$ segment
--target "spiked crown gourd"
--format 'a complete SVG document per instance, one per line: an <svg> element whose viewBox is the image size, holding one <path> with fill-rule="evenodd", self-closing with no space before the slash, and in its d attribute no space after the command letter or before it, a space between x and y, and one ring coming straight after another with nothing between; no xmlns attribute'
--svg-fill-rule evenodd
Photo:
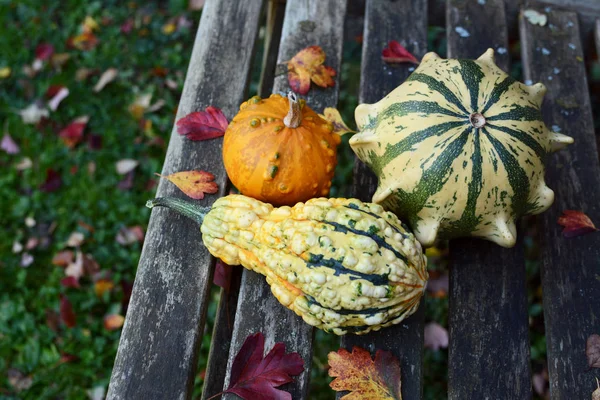
<svg viewBox="0 0 600 400"><path fill-rule="evenodd" d="M527 86L511 78L494 64L493 49L489 50L476 60L441 59L434 53L428 53L414 72L405 82L377 103L360 105L355 112L359 133L351 137L350 144L360 159L371 167L380 180L373 200L409 222L420 242L426 246L432 245L435 239L474 236L485 238L505 247L513 246L516 239L515 219L523 215L541 213L553 203L554 193L544 182L545 162L548 154L573 142L572 138L550 131L543 122L540 109L546 89L542 83Z"/></svg>

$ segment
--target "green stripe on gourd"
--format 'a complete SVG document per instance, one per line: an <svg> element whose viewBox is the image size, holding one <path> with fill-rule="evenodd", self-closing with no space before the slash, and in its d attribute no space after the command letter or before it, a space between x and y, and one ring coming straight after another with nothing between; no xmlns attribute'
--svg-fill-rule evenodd
<svg viewBox="0 0 600 400"><path fill-rule="evenodd" d="M485 238L509 248L515 244L515 220L522 215L542 212L551 205L554 195L544 182L544 164L548 154L572 142L571 138L548 130L542 119L540 108L546 88L541 84L527 86L511 78L495 65L491 48L477 60L445 60L432 53L426 55L417 69L407 80L378 103L360 105L355 112L359 131L349 142L359 158L372 168L380 181L373 200L409 222L419 240L426 246L432 245L435 239L474 236Z"/></svg>

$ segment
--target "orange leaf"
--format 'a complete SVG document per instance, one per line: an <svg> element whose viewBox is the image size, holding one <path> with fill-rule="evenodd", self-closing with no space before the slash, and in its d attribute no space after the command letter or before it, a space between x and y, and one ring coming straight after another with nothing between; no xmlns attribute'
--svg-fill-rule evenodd
<svg viewBox="0 0 600 400"><path fill-rule="evenodd" d="M334 86L335 82L332 77L336 75L336 71L333 68L323 65L326 55L321 46L310 46L297 53L288 63L288 78L289 84L293 91L303 95L308 94L311 79L317 85L324 88Z"/></svg>
<svg viewBox="0 0 600 400"><path fill-rule="evenodd" d="M104 317L104 325L105 329L110 330L115 330L120 328L123 326L125 318L121 315L117 314L112 314Z"/></svg>
<svg viewBox="0 0 600 400"><path fill-rule="evenodd" d="M330 122L333 126L333 133L337 134L341 136L347 133L356 133L356 131L351 130L346 124L343 120L339 111L336 108L330 107L325 108L321 117Z"/></svg>
<svg viewBox="0 0 600 400"><path fill-rule="evenodd" d="M94 285L94 290L96 294L98 297L102 297L104 293L108 292L114 288L114 284L112 281L105 279L101 279L97 281L96 281Z"/></svg>
<svg viewBox="0 0 600 400"><path fill-rule="evenodd" d="M159 174L155 174L161 177L167 179L177 186L181 191L191 198L196 199L203 199L206 193L213 194L218 191L218 187L214 181L214 175L208 172L191 170L193 171L187 171L179 172L169 175L164 176Z"/></svg>
<svg viewBox="0 0 600 400"><path fill-rule="evenodd" d="M374 362L369 352L359 347L354 346L351 353L343 348L328 354L329 375L336 378L330 383L330 387L336 391L350 391L350 393L342 397L341 400L380 399L401 400L401 378L399 360L389 351L377 350Z"/></svg>
<svg viewBox="0 0 600 400"><path fill-rule="evenodd" d="M67 47L87 51L92 49L96 47L98 43L98 38L91 32L85 32L73 37L70 37L67 41Z"/></svg>
<svg viewBox="0 0 600 400"><path fill-rule="evenodd" d="M593 232L598 230L588 216L581 211L569 210L565 210L558 220L558 224L564 226L564 228L562 232L565 237L574 237Z"/></svg>

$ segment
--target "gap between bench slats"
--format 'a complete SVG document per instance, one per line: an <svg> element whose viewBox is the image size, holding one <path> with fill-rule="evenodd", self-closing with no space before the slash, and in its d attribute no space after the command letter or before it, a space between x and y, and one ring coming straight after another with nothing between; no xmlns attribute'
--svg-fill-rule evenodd
<svg viewBox="0 0 600 400"><path fill-rule="evenodd" d="M494 243L480 239L464 238L450 241L450 278L449 311L450 345L449 350L449 399L531 399L531 389L526 282L522 232L518 231L517 245L510 249L503 248ZM452 58L479 58L489 47L494 49L498 66L507 72L509 67L508 50L508 38L503 0L487 0L484 5L474 1L448 0L447 8L448 56Z"/></svg>
<svg viewBox="0 0 600 400"><path fill-rule="evenodd" d="M402 83L415 67L412 63L392 66L382 61L381 52L390 40L397 40L419 59L425 54L427 43L427 0L412 0L405 2L386 0L367 0L366 5L359 100L360 103L373 103L378 101ZM406 320L399 324L360 336L346 335L342 337L341 346L350 350L355 346L360 346L374 353L377 349L390 351L399 358L401 364L402 396L406 399L421 399L423 384L423 327L424 305L422 301L418 311ZM354 170L353 196L363 201L370 202L377 185L377 179L367 166L356 158ZM338 393L337 398L341 397L342 393Z"/></svg>
<svg viewBox="0 0 600 400"><path fill-rule="evenodd" d="M281 305L272 294L269 286L263 276L244 269L238 303L238 313L235 321L224 388L229 385L231 366L234 358L247 336L260 331L265 334L265 349L270 349L276 341L285 343L287 352L297 351L304 360L305 370L294 382L280 387L291 393L293 399L305 398L308 388L312 358L312 343L313 329L294 313ZM343 36L343 27L346 5L346 0L288 0L287 2L279 50L278 63L284 63L289 60L299 51L308 46L321 45L327 56L325 64L333 67L336 71L340 71ZM335 107L337 103L339 84L333 88L319 89L312 83L310 91L305 98L309 106L321 113L324 107L331 106ZM275 77L273 92L285 94L289 89L286 73ZM224 399L232 399L236 396L227 394Z"/></svg>
<svg viewBox="0 0 600 400"><path fill-rule="evenodd" d="M525 77L533 82L542 82L548 88L543 109L543 115L547 125L575 139L575 143L549 157L546 174L548 186L555 191L555 203L550 209L540 216L542 245L542 283L550 384L550 398L555 399L587 399L596 388L596 371L588 368L585 353L586 340L591 334L600 333L600 235L596 233L569 239L562 236L557 220L563 211L569 209L583 211L596 223L600 223L600 171L586 76L583 50L580 41L578 18L575 13L554 11L548 12L538 9L549 17L547 24L543 27L531 25L525 18L520 19L521 38Z"/></svg>
<svg viewBox="0 0 600 400"><path fill-rule="evenodd" d="M168 210L158 208L152 212L124 328L122 334L108 392L108 399L184 399L190 397L195 374L198 350L203 330L207 301L214 261L202 243L198 225ZM238 109L247 85L250 62L258 29L262 0L209 0L204 7L176 119L211 105L219 106L229 119ZM227 181L221 158L221 138L203 142L190 142L178 134L173 128L162 173L199 169L212 172L219 187L219 195L206 197L201 203L207 206L224 193ZM161 180L156 196L186 197L173 185ZM240 77L232 81L231 76Z"/></svg>

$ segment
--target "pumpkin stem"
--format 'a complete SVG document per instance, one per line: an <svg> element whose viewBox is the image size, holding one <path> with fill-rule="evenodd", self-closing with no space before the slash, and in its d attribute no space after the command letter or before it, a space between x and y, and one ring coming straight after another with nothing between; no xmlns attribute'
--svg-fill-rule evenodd
<svg viewBox="0 0 600 400"><path fill-rule="evenodd" d="M301 108L296 95L290 91L287 96L289 101L289 110L287 116L283 120L286 127L291 128L296 128L300 125L302 118Z"/></svg>
<svg viewBox="0 0 600 400"><path fill-rule="evenodd" d="M481 128L486 124L486 120L484 116L480 113L472 113L469 118L470 122L474 128Z"/></svg>
<svg viewBox="0 0 600 400"><path fill-rule="evenodd" d="M179 213L192 219L201 225L204 218L211 208L209 207L204 207L186 200L170 197L161 197L147 201L146 205L148 208L152 208L156 206L169 208Z"/></svg>

